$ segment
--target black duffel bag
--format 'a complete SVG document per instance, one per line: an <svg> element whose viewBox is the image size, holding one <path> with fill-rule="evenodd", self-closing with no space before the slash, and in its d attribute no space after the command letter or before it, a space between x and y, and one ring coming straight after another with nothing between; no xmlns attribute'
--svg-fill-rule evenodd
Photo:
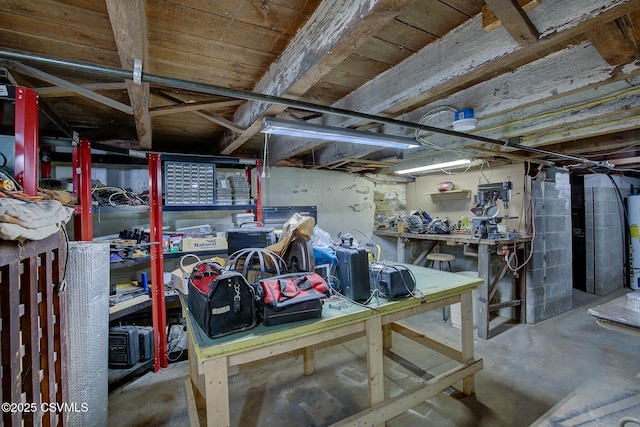
<svg viewBox="0 0 640 427"><path fill-rule="evenodd" d="M257 325L257 316L255 308L255 290L240 273L224 270L218 263L211 261L202 261L195 266L188 282L189 289L188 298L188 307L191 314L198 324L210 338L216 338L250 329Z"/></svg>
<svg viewBox="0 0 640 427"><path fill-rule="evenodd" d="M260 319L265 326L269 326L321 317L323 304L322 299L328 297L330 289L325 280L318 274L314 272L298 272L261 279L258 284L259 300L258 306Z"/></svg>

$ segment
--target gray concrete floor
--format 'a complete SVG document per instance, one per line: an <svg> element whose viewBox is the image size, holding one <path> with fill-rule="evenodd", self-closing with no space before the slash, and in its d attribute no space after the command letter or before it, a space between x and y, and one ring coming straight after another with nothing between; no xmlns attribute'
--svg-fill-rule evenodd
<svg viewBox="0 0 640 427"><path fill-rule="evenodd" d="M617 426L624 417L640 418L640 337L603 328L587 313L587 309L622 295L629 290L621 290L603 298L575 291L573 310L535 325L514 324L503 318L495 318L491 324L493 337L489 340L475 339L476 356L484 359L484 369L476 375L476 395L466 397L453 387L388 422L388 427L429 426ZM367 408L366 356L363 338L349 343L328 348L316 353L316 372L311 376L303 376L301 359L288 359L260 369L238 373L230 378L231 412L232 426L325 426ZM186 362L179 362L156 374L150 373L109 395L109 426L188 426L184 388L184 376L189 374ZM385 353L385 387L387 396L394 396L450 368L454 364L444 357L428 350L401 336L394 335L394 347ZM460 330L442 322L441 312L437 311L407 319L405 323L452 343L458 343Z"/></svg>

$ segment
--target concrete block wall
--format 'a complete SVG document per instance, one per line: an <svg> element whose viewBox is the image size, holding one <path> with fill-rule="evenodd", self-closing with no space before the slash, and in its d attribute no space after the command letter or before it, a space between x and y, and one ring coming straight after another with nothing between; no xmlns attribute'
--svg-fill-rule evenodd
<svg viewBox="0 0 640 427"><path fill-rule="evenodd" d="M608 180L601 186L585 187L585 216L586 258L586 288L587 292L599 295L605 295L624 286L624 263L625 251L624 244L623 211L624 207L620 201L616 190Z"/></svg>
<svg viewBox="0 0 640 427"><path fill-rule="evenodd" d="M533 254L527 270L526 313L528 323L536 323L572 309L572 234L571 211L571 189L569 175L565 173L556 173L555 182L532 180L532 193L534 201L533 217L536 236L533 243Z"/></svg>

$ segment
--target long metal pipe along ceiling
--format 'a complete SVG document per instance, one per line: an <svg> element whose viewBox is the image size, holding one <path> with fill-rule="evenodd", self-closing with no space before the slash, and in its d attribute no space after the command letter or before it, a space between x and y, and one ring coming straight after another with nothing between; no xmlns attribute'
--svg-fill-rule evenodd
<svg viewBox="0 0 640 427"><path fill-rule="evenodd" d="M550 156L592 165L600 167L601 163L587 159L544 150L507 141L502 141L486 137L401 120L302 101L288 98L197 82L157 75L142 72L140 80L168 87L197 91L203 93L219 95L239 99L266 102L315 112L332 114L352 118L364 119L369 121L410 128L492 144ZM62 59L34 53L4 48L0 50L0 57L11 60L32 62L86 72L102 76L133 80L135 75L133 71L115 67L85 63L78 61Z"/></svg>

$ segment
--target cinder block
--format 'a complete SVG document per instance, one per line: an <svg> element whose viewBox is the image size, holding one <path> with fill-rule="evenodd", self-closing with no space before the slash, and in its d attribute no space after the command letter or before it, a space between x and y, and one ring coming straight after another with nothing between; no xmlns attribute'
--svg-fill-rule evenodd
<svg viewBox="0 0 640 427"><path fill-rule="evenodd" d="M568 283L570 287L572 284L572 265L566 265L564 266L559 266L547 267L545 273L545 282L547 285L557 283Z"/></svg>
<svg viewBox="0 0 640 427"><path fill-rule="evenodd" d="M571 233L571 226L570 217L566 215L554 215L550 214L545 217L545 233L551 233L560 232Z"/></svg>
<svg viewBox="0 0 640 427"><path fill-rule="evenodd" d="M527 279L526 284L528 289L534 289L539 287L543 287L545 284L545 269L539 267L537 268L531 268L527 269Z"/></svg>
<svg viewBox="0 0 640 427"><path fill-rule="evenodd" d="M558 215L565 214L570 215L571 211L570 199L546 199L545 202L545 213L553 215Z"/></svg>
<svg viewBox="0 0 640 427"><path fill-rule="evenodd" d="M564 298L571 297L572 293L572 283L567 283L562 283L550 285L546 287L546 297L550 300L555 300Z"/></svg>
<svg viewBox="0 0 640 427"><path fill-rule="evenodd" d="M546 291L545 286L541 286L534 288L528 288L526 292L526 298L527 306L536 306L541 305L545 302L546 298Z"/></svg>
<svg viewBox="0 0 640 427"><path fill-rule="evenodd" d="M537 323L572 309L572 298L570 296L551 301L547 301L543 304L531 307L532 308L527 307L527 323Z"/></svg>
<svg viewBox="0 0 640 427"><path fill-rule="evenodd" d="M572 243L571 235L570 230L566 230L561 232L546 232L542 237L545 242L544 248L547 250L565 248L570 248Z"/></svg>
<svg viewBox="0 0 640 427"><path fill-rule="evenodd" d="M548 250L546 254L546 266L551 267L558 266L571 267L572 263L572 253L571 248L564 248L562 249L558 249Z"/></svg>

